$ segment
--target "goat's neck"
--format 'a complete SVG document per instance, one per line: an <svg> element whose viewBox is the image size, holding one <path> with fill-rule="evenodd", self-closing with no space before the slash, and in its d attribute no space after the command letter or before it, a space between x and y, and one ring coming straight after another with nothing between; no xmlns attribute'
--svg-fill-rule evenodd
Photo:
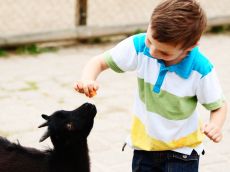
<svg viewBox="0 0 230 172"><path fill-rule="evenodd" d="M87 172L91 171L89 169L90 164L89 161L88 149L87 142L86 140L74 144L74 145L66 147L56 147L52 153L53 157L52 159L54 160L52 164L56 164L56 168L62 169L64 167L66 172L68 172L68 170L66 170L66 168L68 168L72 169L72 168L76 169L80 167L82 172Z"/></svg>
<svg viewBox="0 0 230 172"><path fill-rule="evenodd" d="M80 148L68 150L63 150L54 152L55 159L63 160L67 161L68 159L68 162L72 162L76 163L76 161L88 161L89 159L88 152L88 148L87 146L81 149L82 148Z"/></svg>
<svg viewBox="0 0 230 172"><path fill-rule="evenodd" d="M55 154L57 154L65 156L65 158L69 157L73 157L85 154L86 152L88 155L88 149L87 140L82 140L78 142L76 142L73 144L67 146L63 145L56 146L54 149Z"/></svg>

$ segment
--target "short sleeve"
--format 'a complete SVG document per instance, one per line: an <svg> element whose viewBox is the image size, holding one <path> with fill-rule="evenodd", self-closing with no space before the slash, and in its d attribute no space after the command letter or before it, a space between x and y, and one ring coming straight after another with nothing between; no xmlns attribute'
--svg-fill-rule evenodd
<svg viewBox="0 0 230 172"><path fill-rule="evenodd" d="M211 110L215 110L219 108L223 105L224 101L224 98L222 90L218 79L216 73L215 69L213 68L209 73L201 78L198 84L197 93L196 92L198 100L206 109Z"/></svg>
<svg viewBox="0 0 230 172"><path fill-rule="evenodd" d="M134 44L133 40L133 36L132 36L128 38L127 38L116 45L116 46L104 53L104 57L105 61L110 68L116 72L120 72L119 73L127 71L132 71L136 69L137 67L137 55Z"/></svg>

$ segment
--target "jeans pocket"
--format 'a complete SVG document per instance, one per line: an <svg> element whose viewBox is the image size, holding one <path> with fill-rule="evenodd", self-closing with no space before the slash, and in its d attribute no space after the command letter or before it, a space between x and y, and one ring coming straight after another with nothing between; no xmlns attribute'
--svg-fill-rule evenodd
<svg viewBox="0 0 230 172"><path fill-rule="evenodd" d="M173 158L180 160L187 161L198 161L199 160L199 156L194 150L191 155L188 155L175 152L173 155Z"/></svg>
<svg viewBox="0 0 230 172"><path fill-rule="evenodd" d="M167 165L167 172L198 172L199 164L199 156L194 150L191 155L181 154L182 153L173 152L171 158L173 159L170 159L168 164Z"/></svg>

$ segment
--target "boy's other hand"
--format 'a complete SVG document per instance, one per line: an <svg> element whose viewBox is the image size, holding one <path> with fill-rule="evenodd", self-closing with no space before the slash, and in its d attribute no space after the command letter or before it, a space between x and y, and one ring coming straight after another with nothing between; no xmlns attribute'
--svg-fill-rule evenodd
<svg viewBox="0 0 230 172"><path fill-rule="evenodd" d="M96 95L96 91L97 91L99 87L98 85L95 81L91 81L90 80L86 81L79 81L75 84L74 88L77 92L85 94L86 96L91 98L92 97Z"/></svg>
<svg viewBox="0 0 230 172"><path fill-rule="evenodd" d="M222 137L221 129L216 125L212 123L207 123L206 125L205 123L201 129L202 132L210 139L214 142L217 143L221 141L223 136Z"/></svg>

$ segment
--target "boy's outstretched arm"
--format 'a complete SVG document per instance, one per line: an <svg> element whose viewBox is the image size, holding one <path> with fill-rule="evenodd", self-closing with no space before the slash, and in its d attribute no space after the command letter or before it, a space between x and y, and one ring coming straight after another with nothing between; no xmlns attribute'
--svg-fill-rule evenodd
<svg viewBox="0 0 230 172"><path fill-rule="evenodd" d="M202 130L206 136L210 138L212 140L217 143L220 142L223 136L222 133L222 129L224 122L226 118L227 112L227 103L225 102L223 106L220 108L216 110L211 111L210 114L210 119L209 123L205 124L202 129Z"/></svg>
<svg viewBox="0 0 230 172"><path fill-rule="evenodd" d="M77 92L85 94L88 97L93 97L96 93L99 87L97 83L96 84L96 80L99 74L104 70L108 69L108 65L105 62L103 55L99 55L97 56L92 58L86 65L83 70L82 77L81 75L81 79L79 82L78 80L74 87L74 88Z"/></svg>

